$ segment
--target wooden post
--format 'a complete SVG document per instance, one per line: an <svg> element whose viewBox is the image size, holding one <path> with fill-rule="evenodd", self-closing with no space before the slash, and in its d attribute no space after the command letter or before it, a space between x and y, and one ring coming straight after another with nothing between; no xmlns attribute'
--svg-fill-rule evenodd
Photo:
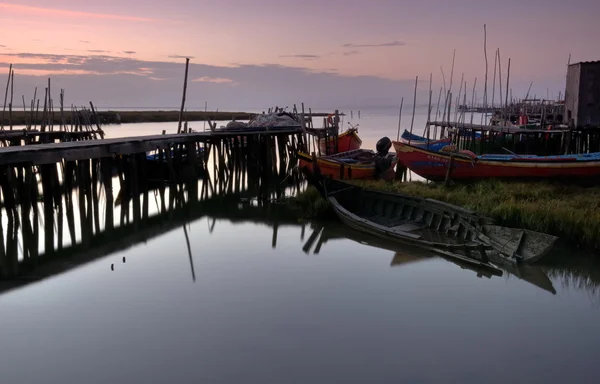
<svg viewBox="0 0 600 384"><path fill-rule="evenodd" d="M429 95L428 110L427 122L426 125L427 147L429 150L430 132L430 123L431 117L432 103L432 73L430 73Z"/></svg>
<svg viewBox="0 0 600 384"><path fill-rule="evenodd" d="M179 114L178 130L177 133L181 133L181 129L183 114L185 104L187 85L188 72L189 64L189 58L186 58L186 63L184 80L183 93L181 106Z"/></svg>
<svg viewBox="0 0 600 384"><path fill-rule="evenodd" d="M9 87L11 83L12 68L12 64L10 64L8 78L5 92L4 105L3 104L2 118L0 124L0 130L4 130L4 118L8 94Z"/></svg>
<svg viewBox="0 0 600 384"><path fill-rule="evenodd" d="M14 86L14 69L11 73L11 82L10 80L11 87L10 94L9 113L9 123L10 129L12 132L13 127L12 120L12 108L13 104Z"/></svg>
<svg viewBox="0 0 600 384"><path fill-rule="evenodd" d="M399 141L400 136L401 124L401 120L403 104L403 96L401 99L401 102L399 110L399 118L397 134L397 140L395 141Z"/></svg>
<svg viewBox="0 0 600 384"><path fill-rule="evenodd" d="M412 120L411 122L410 133L412 137L413 126L414 124L415 109L416 107L416 97L418 82L418 76L416 76L414 92L413 105ZM410 137L409 138L409 145L411 141L411 137Z"/></svg>
<svg viewBox="0 0 600 384"><path fill-rule="evenodd" d="M447 170L444 183L445 183L445 186L448 186L450 181L452 172L454 167L454 156L452 153L450 156L450 159Z"/></svg>
<svg viewBox="0 0 600 384"><path fill-rule="evenodd" d="M484 24L484 49L485 65L485 69L484 90L483 102L484 106L484 112L485 114L485 109L487 106L487 89L488 69L487 48L487 33L486 24Z"/></svg>

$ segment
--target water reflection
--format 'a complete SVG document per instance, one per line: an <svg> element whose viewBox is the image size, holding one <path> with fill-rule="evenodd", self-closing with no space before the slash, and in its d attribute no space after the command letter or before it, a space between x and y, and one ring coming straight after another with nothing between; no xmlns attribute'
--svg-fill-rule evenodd
<svg viewBox="0 0 600 384"><path fill-rule="evenodd" d="M550 257L551 265L502 266L502 273L497 276L491 271L450 259L443 259L419 248L384 240L353 230L335 222L319 223L299 223L286 206L277 203L285 194L296 193L304 187L294 166L286 165L278 173L260 173L242 182L242 173L234 172L227 177L214 179L210 172L191 182L167 185L163 183L134 194L128 193L126 188L115 188L118 196L113 200L113 190L96 178L91 183L84 185L65 182L61 188L34 201L25 200L19 205L12 208L4 207L0 233L0 292L24 285L62 273L89 262L127 249L175 230L183 231L189 264L191 281L195 282L197 277L188 224L206 217L208 233L212 233L219 220L263 224L272 228L271 248L277 248L278 230L281 225L297 227L303 242L300 249L306 254L318 254L326 250L328 243L341 240L390 251L390 266L400 268L429 260L442 260L461 269L470 271L478 278L493 279L497 278L514 279L526 282L548 293L557 294L555 283L570 289L582 290L593 297L600 296L600 267L590 258ZM114 271L120 266L111 262L109 270ZM364 252L365 247L357 247L357 252ZM127 261L123 255L122 265Z"/></svg>

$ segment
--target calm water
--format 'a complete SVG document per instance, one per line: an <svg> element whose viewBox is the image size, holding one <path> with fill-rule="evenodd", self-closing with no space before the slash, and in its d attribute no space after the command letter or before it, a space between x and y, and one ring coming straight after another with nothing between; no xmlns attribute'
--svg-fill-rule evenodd
<svg viewBox="0 0 600 384"><path fill-rule="evenodd" d="M506 271L502 277L478 276L478 272L412 249L402 248L352 232L336 224L298 224L288 221L273 222L268 214L240 219L234 203L226 207L212 206L211 213L175 229L69 271L0 295L0 341L0 370L3 383L356 383L596 383L600 381L596 358L600 353L600 267L572 251L547 264L521 273L522 279ZM375 141L397 126L396 116L362 116L360 135ZM150 134L176 124L141 124L107 128L108 135Z"/></svg>

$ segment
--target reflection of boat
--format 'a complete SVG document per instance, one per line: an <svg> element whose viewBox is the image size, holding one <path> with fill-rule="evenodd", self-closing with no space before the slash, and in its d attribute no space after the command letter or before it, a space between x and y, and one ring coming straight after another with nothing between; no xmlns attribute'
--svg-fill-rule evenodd
<svg viewBox="0 0 600 384"><path fill-rule="evenodd" d="M533 179L566 178L570 179L581 178L587 179L600 177L600 153L551 156L521 155L515 154L497 154L479 155L460 153L437 152L399 142L393 142L399 162L420 176L433 181L441 181L445 179L452 156L453 158L453 168L450 175L453 180L477 180L489 178L510 179Z"/></svg>
<svg viewBox="0 0 600 384"><path fill-rule="evenodd" d="M351 151L356 150L361 148L362 142L360 138L357 133L358 129L353 127L338 135L337 138L337 153L336 150L335 141L336 137L322 138L318 139L319 147L321 154L332 154Z"/></svg>
<svg viewBox="0 0 600 384"><path fill-rule="evenodd" d="M391 153L381 155L371 150L359 149L354 151L344 152L329 156L315 157L321 175L332 178L339 179L372 179L385 174L395 166L397 161L395 155ZM312 174L314 171L314 160L308 153L298 152L300 169L305 169Z"/></svg>
<svg viewBox="0 0 600 384"><path fill-rule="evenodd" d="M341 239L348 239L364 245L387 250L394 252L394 256L391 262L390 267L397 267L429 260L433 257L438 257L434 253L408 244L400 244L389 239L381 238L355 230L346 226L333 223L328 223L324 226L316 226L313 233L315 238L307 242L306 251L316 242L314 253L318 253L322 245L332 240ZM555 294L556 292L551 281L542 268L536 265L521 265L517 266L501 265L499 269L482 268L469 262L465 262L459 259L449 258L444 258L444 260L451 262L463 269L467 269L475 272L478 277L492 278L492 276L502 276L503 272L513 275L519 279L526 281L542 289ZM319 236L317 241L316 237L317 233Z"/></svg>
<svg viewBox="0 0 600 384"><path fill-rule="evenodd" d="M503 227L494 225L492 220L457 206L430 199L425 199L366 189L338 181L323 179L324 186L329 200L341 221L353 228L368 233L420 246L451 257L475 259L485 264L490 257L496 262L513 264L522 263L532 263L540 259L550 250L557 238L553 236L528 230Z"/></svg>
<svg viewBox="0 0 600 384"><path fill-rule="evenodd" d="M448 257L448 254L436 254L429 250L406 243L401 244L389 238L383 237L378 237L371 234L362 232L347 226L337 226L329 223L326 227L318 227L314 234L321 234L315 248L315 253L318 253L322 245L328 241L334 239L349 239L361 244L383 249L389 250L395 253L391 266L393 266L427 260L437 256L441 256L454 263L477 272L478 276L483 275L489 276L493 275L502 276L502 270L490 264L485 264L475 260L464 258L459 255L454 255L454 257ZM310 238L307 244L314 242ZM310 246L304 248L310 248Z"/></svg>

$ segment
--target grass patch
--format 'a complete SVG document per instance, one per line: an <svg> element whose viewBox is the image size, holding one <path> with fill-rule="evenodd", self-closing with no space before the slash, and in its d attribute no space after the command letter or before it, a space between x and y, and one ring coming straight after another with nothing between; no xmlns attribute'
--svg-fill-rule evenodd
<svg viewBox="0 0 600 384"><path fill-rule="evenodd" d="M600 187L588 188L549 183L503 182L491 180L486 180L470 184L458 184L446 187L441 184L418 182L396 183L388 183L381 181L352 181L357 185L368 188L404 194L412 196L435 199L467 208L494 219L501 225L523 228L555 235L564 241L579 246L600 249Z"/></svg>
<svg viewBox="0 0 600 384"><path fill-rule="evenodd" d="M306 190L302 192L297 196L286 198L284 202L288 207L296 211L301 219L315 219L326 220L336 217L332 207L326 199L325 200L314 186L308 186Z"/></svg>

